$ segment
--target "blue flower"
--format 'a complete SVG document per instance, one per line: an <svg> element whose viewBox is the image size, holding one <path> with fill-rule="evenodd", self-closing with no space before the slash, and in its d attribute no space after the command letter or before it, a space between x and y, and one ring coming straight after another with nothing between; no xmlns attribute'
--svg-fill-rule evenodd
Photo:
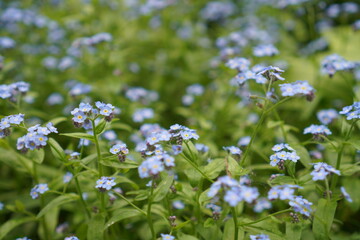
<svg viewBox="0 0 360 240"><path fill-rule="evenodd" d="M270 156L270 165L275 167L276 166L278 165L281 169L282 165L281 167L282 162L288 160L292 161L296 163L300 158L297 154L296 151L287 144L283 143L281 143L273 146L272 150L275 152L274 154Z"/></svg>
<svg viewBox="0 0 360 240"><path fill-rule="evenodd" d="M24 237L20 238L16 238L16 240L31 240L31 239L27 237Z"/></svg>
<svg viewBox="0 0 360 240"><path fill-rule="evenodd" d="M19 114L7 116L9 117L9 121L11 124L15 124L17 125L24 121L24 114L20 114L22 113Z"/></svg>
<svg viewBox="0 0 360 240"><path fill-rule="evenodd" d="M101 111L99 113L104 116L110 116L113 112L115 108L114 106L110 104L106 104L98 101L98 102L95 103L96 107Z"/></svg>
<svg viewBox="0 0 360 240"><path fill-rule="evenodd" d="M338 114L336 110L334 109L329 109L325 110L322 110L317 113L317 117L320 122L325 125L327 125L334 121L338 116Z"/></svg>
<svg viewBox="0 0 360 240"><path fill-rule="evenodd" d="M32 188L30 192L30 195L33 199L37 199L39 196L39 194L43 194L47 191L49 190L48 185L46 184L40 184L36 185Z"/></svg>
<svg viewBox="0 0 360 240"><path fill-rule="evenodd" d="M162 240L175 240L175 237L171 235L167 234L161 234Z"/></svg>
<svg viewBox="0 0 360 240"><path fill-rule="evenodd" d="M137 109L134 113L132 117L134 122L142 122L146 119L150 119L154 117L154 113L153 109L149 108L144 108L140 109Z"/></svg>
<svg viewBox="0 0 360 240"><path fill-rule="evenodd" d="M197 143L196 142L195 147L199 152L201 152L205 153L209 151L209 147L205 145L200 143Z"/></svg>
<svg viewBox="0 0 360 240"><path fill-rule="evenodd" d="M342 71L354 69L356 66L357 65L353 62L345 60L344 58L336 54L332 54L324 58L324 59L321 64L321 70L323 73L327 73L331 78L337 71Z"/></svg>
<svg viewBox="0 0 360 240"><path fill-rule="evenodd" d="M185 204L180 200L174 200L172 204L173 208L178 209L184 209L185 208Z"/></svg>
<svg viewBox="0 0 360 240"><path fill-rule="evenodd" d="M236 57L238 58L233 58L228 60L226 64L229 68L238 70L240 72L244 71L249 69L250 65L250 61L248 59L244 58L240 58Z"/></svg>
<svg viewBox="0 0 360 240"><path fill-rule="evenodd" d="M287 96L306 96L308 100L312 100L313 99L315 90L314 89L307 81L297 81L293 83L279 84L282 96L286 97Z"/></svg>
<svg viewBox="0 0 360 240"><path fill-rule="evenodd" d="M182 151L182 146L180 145L172 145L173 154L176 155L180 154Z"/></svg>
<svg viewBox="0 0 360 240"><path fill-rule="evenodd" d="M304 129L304 134L312 134L316 136L321 135L330 135L333 133L324 125L316 125L312 124L312 125Z"/></svg>
<svg viewBox="0 0 360 240"><path fill-rule="evenodd" d="M65 239L63 240L78 240L80 239L75 236L71 236L69 237L65 237Z"/></svg>
<svg viewBox="0 0 360 240"><path fill-rule="evenodd" d="M264 234L261 234L257 235L250 235L250 240L270 240L269 236Z"/></svg>
<svg viewBox="0 0 360 240"><path fill-rule="evenodd" d="M253 210L258 213L259 213L265 210L266 209L270 209L272 206L271 202L269 201L265 198L259 198L256 202L256 203Z"/></svg>
<svg viewBox="0 0 360 240"><path fill-rule="evenodd" d="M340 171L335 169L335 168L330 165L326 164L328 163L318 162L318 163L311 164L314 165L314 170L310 173L313 177L313 181L321 180L325 180L326 177L330 174L335 174L340 175Z"/></svg>
<svg viewBox="0 0 360 240"><path fill-rule="evenodd" d="M63 182L65 183L69 183L73 177L73 174L70 172L66 172L66 173L63 177Z"/></svg>
<svg viewBox="0 0 360 240"><path fill-rule="evenodd" d="M242 151L241 152L240 148L234 146L231 146L227 147L223 147L223 149L229 152L234 155L241 155Z"/></svg>
<svg viewBox="0 0 360 240"><path fill-rule="evenodd" d="M79 110L84 113L88 113L88 112L92 111L92 107L89 103L85 103L81 102L79 106Z"/></svg>
<svg viewBox="0 0 360 240"><path fill-rule="evenodd" d="M261 57L267 56L271 56L279 54L279 53L278 49L274 46L270 44L262 44L264 45L259 45L253 48L253 52L254 56Z"/></svg>
<svg viewBox="0 0 360 240"><path fill-rule="evenodd" d="M242 202L242 198L240 194L237 190L237 188L233 188L233 189L226 191L224 198L224 199L230 206L235 207L241 200Z"/></svg>
<svg viewBox="0 0 360 240"><path fill-rule="evenodd" d="M95 188L97 188L102 192L106 191L104 190L109 190L114 186L116 185L115 180L114 182L115 178L113 177L106 177L104 176L102 177L98 180L97 180Z"/></svg>
<svg viewBox="0 0 360 240"><path fill-rule="evenodd" d="M312 211L311 207L312 203L305 199L301 196L295 196L295 198L290 201L289 204L294 210L295 212L299 212L301 214L307 216L305 217L310 217L310 215Z"/></svg>
<svg viewBox="0 0 360 240"><path fill-rule="evenodd" d="M270 81L284 80L286 79L280 76L282 75L279 75L285 71L277 67L269 66L267 67L266 67L256 74L259 75L263 75L265 77Z"/></svg>
<svg viewBox="0 0 360 240"><path fill-rule="evenodd" d="M71 113L74 117L72 119L74 122L79 123L84 123L84 122L87 118L86 114L78 109L77 107L76 109L74 109Z"/></svg>
<svg viewBox="0 0 360 240"><path fill-rule="evenodd" d="M115 144L115 145L111 147L110 152L113 154L119 154L119 153L123 155L125 155L129 153L129 151L126 144Z"/></svg>
<svg viewBox="0 0 360 240"><path fill-rule="evenodd" d="M360 119L360 102L354 102L352 105L344 107L339 113L340 114L345 115L347 120L358 119Z"/></svg>
<svg viewBox="0 0 360 240"><path fill-rule="evenodd" d="M4 206L4 205L1 201L0 203L0 211L3 210Z"/></svg>
<svg viewBox="0 0 360 240"><path fill-rule="evenodd" d="M297 188L301 188L300 186L296 185L284 184L286 185L278 185L271 188L268 193L268 199L271 200L279 199L284 200L286 199L291 200L294 198L294 189Z"/></svg>
<svg viewBox="0 0 360 240"><path fill-rule="evenodd" d="M352 198L350 196L346 191L344 187L342 187L344 186L340 187L341 192L345 199L349 202L353 202Z"/></svg>

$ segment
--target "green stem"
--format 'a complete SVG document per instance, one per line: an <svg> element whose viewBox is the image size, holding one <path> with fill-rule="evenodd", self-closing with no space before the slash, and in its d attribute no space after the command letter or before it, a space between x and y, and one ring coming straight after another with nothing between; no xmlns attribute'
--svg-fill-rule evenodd
<svg viewBox="0 0 360 240"><path fill-rule="evenodd" d="M341 143L340 149L338 153L336 164L336 169L338 169L339 170L341 163L343 153L345 146L344 142L348 141L350 139L351 133L357 121L354 121L351 125L351 126L345 137L345 141ZM337 184L339 176L337 174L333 174L333 178L331 182L331 189L333 192Z"/></svg>
<svg viewBox="0 0 360 240"><path fill-rule="evenodd" d="M126 197L119 193L114 191L114 193L125 201L135 209L141 213L142 214L146 216L147 216L147 213L135 205L128 199Z"/></svg>
<svg viewBox="0 0 360 240"><path fill-rule="evenodd" d="M286 143L287 141L287 134L285 130L283 121L281 121L281 119L277 111L275 109L274 111L276 119L280 122L280 128L283 134L284 140Z"/></svg>
<svg viewBox="0 0 360 240"><path fill-rule="evenodd" d="M204 172L202 172L196 164L185 156L186 155L182 154L183 158L195 168L203 177L212 183L215 182L207 176Z"/></svg>
<svg viewBox="0 0 360 240"><path fill-rule="evenodd" d="M98 164L99 177L100 179L103 175L103 169L101 163L101 156L100 147L98 139L98 135L96 133L96 128L95 121L93 120L91 120L92 124L93 132L94 139L96 148Z"/></svg>
<svg viewBox="0 0 360 240"><path fill-rule="evenodd" d="M46 220L45 218L45 214L42 218L41 216L41 221L43 228L45 239L47 240L51 239L49 233ZM40 197L41 209L44 209L45 205L43 196L41 194Z"/></svg>
<svg viewBox="0 0 360 240"><path fill-rule="evenodd" d="M101 156L100 147L98 139L98 136L96 132L96 127L95 120L91 120L92 123L93 133L96 149L97 154L98 172L99 170L98 178L100 179L103 175L103 168L101 162ZM105 198L104 193L100 193L100 197L101 207L102 212L106 212L105 202Z"/></svg>
<svg viewBox="0 0 360 240"><path fill-rule="evenodd" d="M91 216L90 212L86 204L86 203L83 198L83 193L80 186L78 179L78 177L76 176L73 178L75 179L76 187L78 193L80 197L80 200L81 204L83 207L88 218L92 217Z"/></svg>
<svg viewBox="0 0 360 240"><path fill-rule="evenodd" d="M330 200L330 191L328 179L325 177L326 192L327 198L329 202Z"/></svg>
<svg viewBox="0 0 360 240"><path fill-rule="evenodd" d="M275 213L268 215L267 216L252 222L244 223L237 225L240 226L245 226L255 224L262 221L267 219L273 216L278 215L284 213L290 212L293 210L291 209L287 209L285 210L279 211Z"/></svg>
<svg viewBox="0 0 360 240"><path fill-rule="evenodd" d="M153 193L154 189L155 180L153 177L152 181L150 193L148 200L147 216L147 220L151 231L152 237L153 240L156 240L156 236L153 224L153 222L151 213L151 209L153 197Z"/></svg>
<svg viewBox="0 0 360 240"><path fill-rule="evenodd" d="M234 223L235 227L234 225L234 240L238 240L238 222L237 215L235 207L232 207L231 210Z"/></svg>
<svg viewBox="0 0 360 240"><path fill-rule="evenodd" d="M263 110L261 114L261 116L255 128L255 129L252 134L251 137L249 144L246 148L244 155L240 162L240 166L243 166L248 155L251 147L253 143L254 139L256 136L259 130L261 125L265 118L266 112L265 114L265 110Z"/></svg>

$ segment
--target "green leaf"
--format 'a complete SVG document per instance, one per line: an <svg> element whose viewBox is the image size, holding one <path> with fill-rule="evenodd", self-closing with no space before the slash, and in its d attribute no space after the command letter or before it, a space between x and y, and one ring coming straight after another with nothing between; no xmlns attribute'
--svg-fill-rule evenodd
<svg viewBox="0 0 360 240"><path fill-rule="evenodd" d="M314 233L315 239L319 240L323 240L330 239L329 236L330 229L333 222L334 217L337 205L337 202L331 201L329 201L325 199L320 199L314 216L313 227L312 229Z"/></svg>
<svg viewBox="0 0 360 240"><path fill-rule="evenodd" d="M112 129L117 129L124 130L130 132L134 131L133 130L131 126L123 123L112 123L111 126Z"/></svg>
<svg viewBox="0 0 360 240"><path fill-rule="evenodd" d="M303 224L301 223L296 223L286 222L286 239L289 240L300 240L301 238L302 231L303 227Z"/></svg>
<svg viewBox="0 0 360 240"><path fill-rule="evenodd" d="M292 177L286 176L278 176L276 177L269 182L273 185L293 184L294 184L294 179Z"/></svg>
<svg viewBox="0 0 360 240"><path fill-rule="evenodd" d="M178 240L197 240L199 239L195 237L190 235L185 234L181 232L178 232L177 237Z"/></svg>
<svg viewBox="0 0 360 240"><path fill-rule="evenodd" d="M27 217L23 218L20 218L12 219L2 224L0 228L0 240L4 238L10 231L18 226L27 222L34 221L36 221L36 218L34 217Z"/></svg>
<svg viewBox="0 0 360 240"><path fill-rule="evenodd" d="M27 157L33 161L39 164L41 164L43 162L45 155L45 153L43 149L42 148L40 149L36 149L28 152L28 156Z"/></svg>
<svg viewBox="0 0 360 240"><path fill-rule="evenodd" d="M117 159L112 159L113 157L111 158L102 159L101 163L102 165L111 167L115 168L128 169L136 168L140 165L139 164L133 161L129 160L125 160L124 162L120 162L117 158L115 155L115 158Z"/></svg>
<svg viewBox="0 0 360 240"><path fill-rule="evenodd" d="M104 229L106 229L113 225L114 224L118 222L132 217L141 216L141 214L138 210L130 208L124 208L116 212L108 221L105 225Z"/></svg>
<svg viewBox="0 0 360 240"><path fill-rule="evenodd" d="M67 133L61 134L59 135L75 138L82 139L86 139L94 142L94 138L93 135L89 135L91 134L76 132L78 133Z"/></svg>
<svg viewBox="0 0 360 240"><path fill-rule="evenodd" d="M167 194L169 190L169 189L173 183L174 176L167 176L158 186L155 190L153 196L153 201L156 202L161 201Z"/></svg>
<svg viewBox="0 0 360 240"><path fill-rule="evenodd" d="M38 213L37 218L40 218L50 210L54 208L69 202L71 202L79 199L79 196L75 194L71 193L67 194L65 194L58 197L54 199L50 202Z"/></svg>
<svg viewBox="0 0 360 240"><path fill-rule="evenodd" d="M209 164L204 167L204 171L205 175L206 175L211 179L217 178L221 172L222 171L224 170L225 166L225 159L221 158L216 159L212 160Z"/></svg>
<svg viewBox="0 0 360 240"><path fill-rule="evenodd" d="M66 155L63 149L55 139L51 138L49 138L48 142L50 146L51 151L55 158L61 161L65 161L66 157Z"/></svg>
<svg viewBox="0 0 360 240"><path fill-rule="evenodd" d="M50 122L52 122L54 126L55 126L60 123L69 120L65 117L57 117L59 118L55 118L49 121Z"/></svg>
<svg viewBox="0 0 360 240"><path fill-rule="evenodd" d="M98 214L94 216L93 216L89 223L87 233L87 239L90 240L103 240L103 234L105 227L105 218L102 214Z"/></svg>
<svg viewBox="0 0 360 240"><path fill-rule="evenodd" d="M302 163L305 168L311 168L311 162L312 162L309 154L305 147L304 147L300 145L293 145L292 147L296 150L297 154L300 158L300 162Z"/></svg>
<svg viewBox="0 0 360 240"><path fill-rule="evenodd" d="M228 158L228 170L231 174L234 177L243 176L241 175L246 175L251 170L247 169L241 168L239 164L235 159L230 156Z"/></svg>
<svg viewBox="0 0 360 240"><path fill-rule="evenodd" d="M342 164L340 168L340 171L343 176L350 176L354 174L355 173L360 172L360 166L356 164Z"/></svg>
<svg viewBox="0 0 360 240"><path fill-rule="evenodd" d="M97 133L98 135L104 132L106 125L107 121L106 123L105 119L102 119L97 125L95 128L96 135Z"/></svg>

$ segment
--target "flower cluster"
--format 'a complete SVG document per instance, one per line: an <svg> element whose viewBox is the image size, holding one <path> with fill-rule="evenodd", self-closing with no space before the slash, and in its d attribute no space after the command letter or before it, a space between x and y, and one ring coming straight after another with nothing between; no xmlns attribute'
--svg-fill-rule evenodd
<svg viewBox="0 0 360 240"><path fill-rule="evenodd" d="M116 185L115 181L115 177L106 177L104 176L102 177L96 181L96 186L94 187L99 189L99 191L104 192L107 190L109 190L114 186Z"/></svg>
<svg viewBox="0 0 360 240"><path fill-rule="evenodd" d="M241 181L237 181L228 176L222 176L224 177L219 177L217 181L212 184L208 193L208 196L212 198L216 196L220 191L221 190L223 190L224 194L224 201L228 203L231 206L236 206L239 202L244 201L248 203L252 203L259 195L258 189L255 187L249 187L244 184L241 183Z"/></svg>
<svg viewBox="0 0 360 240"><path fill-rule="evenodd" d="M122 143L118 144L116 144L111 147L110 152L111 153L118 156L118 158L121 162L125 161L126 156L129 152L129 151L126 144Z"/></svg>
<svg viewBox="0 0 360 240"><path fill-rule="evenodd" d="M336 110L334 109L325 109L327 110L322 110L317 113L317 117L320 122L325 125L327 125L331 123L337 118L338 118L338 114Z"/></svg>
<svg viewBox="0 0 360 240"><path fill-rule="evenodd" d="M159 97L157 92L148 90L141 87L132 87L126 90L125 96L131 101L136 102L134 101L139 101L145 104L158 100L158 96Z"/></svg>
<svg viewBox="0 0 360 240"><path fill-rule="evenodd" d="M297 185L291 185L288 184L284 185L280 185L272 187L268 193L268 199L271 200L279 199L282 200L289 200L289 204L293 209L294 211L299 213L307 217L309 217L312 211L311 207L312 203L305 199L302 196L298 196L294 195L296 188L303 188Z"/></svg>
<svg viewBox="0 0 360 240"><path fill-rule="evenodd" d="M312 124L312 125L304 129L304 134L313 134L313 137L316 139L321 139L321 136L325 136L330 135L333 133L324 125L316 125Z"/></svg>
<svg viewBox="0 0 360 240"><path fill-rule="evenodd" d="M299 213L307 217L310 217L310 213L312 212L311 205L313 205L314 204L310 202L306 199L305 199L301 196L295 196L290 202L289 200L289 204L293 209L294 211Z"/></svg>
<svg viewBox="0 0 360 240"><path fill-rule="evenodd" d="M0 120L0 138L6 137L6 136L10 135L10 130L11 124L15 125L19 125L20 123L24 121L24 114L20 114L22 113L19 114L6 116Z"/></svg>
<svg viewBox="0 0 360 240"><path fill-rule="evenodd" d="M196 96L201 96L204 92L204 87L200 84L195 84L188 86L186 89L186 94L182 97L182 101L184 105L188 106L192 104L194 101Z"/></svg>
<svg viewBox="0 0 360 240"><path fill-rule="evenodd" d="M43 194L47 191L49 190L48 185L46 184L39 184L37 185L36 185L32 188L30 192L30 197L31 195L32 199L37 199L39 196L39 194Z"/></svg>
<svg viewBox="0 0 360 240"><path fill-rule="evenodd" d="M256 212L259 213L267 209L270 209L272 206L271 202L269 201L265 198L260 198L256 200L256 203L253 209L255 213Z"/></svg>
<svg viewBox="0 0 360 240"><path fill-rule="evenodd" d="M297 154L296 151L287 144L283 143L279 144L277 144L271 149L275 152L274 154L270 156L270 165L276 167L274 166L278 166L280 169L284 169L284 162L287 160L289 160L296 163L300 158Z"/></svg>
<svg viewBox="0 0 360 240"><path fill-rule="evenodd" d="M286 97L287 96L306 96L306 97L310 102L314 97L314 93L315 91L313 87L306 81L297 81L293 83L279 84L282 96Z"/></svg>
<svg viewBox="0 0 360 240"><path fill-rule="evenodd" d="M175 166L175 159L167 153L163 153L158 155L152 156L148 158L139 166L138 170L140 178L146 178L151 176L155 176L166 169L170 169L170 168Z"/></svg>
<svg viewBox="0 0 360 240"><path fill-rule="evenodd" d="M154 117L154 110L150 108L140 108L142 109L138 109L134 112L132 117L134 122L142 122L146 119L150 119Z"/></svg>
<svg viewBox="0 0 360 240"><path fill-rule="evenodd" d="M338 71L342 71L354 69L357 65L358 64L344 59L344 58L336 54L333 54L326 57L325 58L322 62L322 67L321 65L322 72L323 72L327 74L331 77Z"/></svg>
<svg viewBox="0 0 360 240"><path fill-rule="evenodd" d="M347 120L358 119L360 119L360 102L354 102L352 105L344 107L338 114L345 115Z"/></svg>
<svg viewBox="0 0 360 240"><path fill-rule="evenodd" d="M200 13L202 18L205 20L210 21L219 21L224 19L227 17L231 16L234 12L235 7L233 3L229 2L213 1L212 2L208 2L206 6L202 9Z"/></svg>
<svg viewBox="0 0 360 240"><path fill-rule="evenodd" d="M114 106L110 104L106 104L99 101L95 102L96 108L93 108L92 104L86 103L80 103L79 107L74 109L71 113L74 117L72 119L75 127L82 127L82 126L86 129L90 129L92 128L91 124L91 120L92 120L96 119L99 115L104 116L105 120L107 121L111 121L114 116L114 112L115 108Z"/></svg>
<svg viewBox="0 0 360 240"><path fill-rule="evenodd" d="M285 71L277 67L269 66L256 73L258 74L256 75L262 75L268 80L273 82L279 80L284 80L286 79L280 76L282 75L279 75Z"/></svg>
<svg viewBox="0 0 360 240"><path fill-rule="evenodd" d="M6 84L0 85L0 98L4 99L8 99L13 102L16 102L16 98L18 95L22 95L26 94L29 90L30 84L22 81L18 82L17 82L7 85Z"/></svg>
<svg viewBox="0 0 360 240"><path fill-rule="evenodd" d="M75 40L72 45L75 47L88 46L90 46L98 44L102 42L110 42L112 39L112 35L108 33L99 33L90 37L86 37L80 38Z"/></svg>
<svg viewBox="0 0 360 240"><path fill-rule="evenodd" d="M250 61L248 59L244 58L241 58L237 57L235 58L229 59L226 64L229 68L238 70L240 72L248 70L250 66Z"/></svg>
<svg viewBox="0 0 360 240"><path fill-rule="evenodd" d="M273 56L279 54L279 52L277 48L271 44L264 44L256 46L253 48L253 52L254 56L259 57L269 56Z"/></svg>
<svg viewBox="0 0 360 240"><path fill-rule="evenodd" d="M80 95L86 94L90 92L92 88L91 85L86 84L79 82L75 80L70 80L65 83L65 87L69 89L69 94L73 97ZM61 63L59 64L61 68Z"/></svg>
<svg viewBox="0 0 360 240"><path fill-rule="evenodd" d="M330 165L326 164L328 163L318 162L320 163L314 163L314 170L310 173L313 177L313 181L321 180L325 180L326 177L330 174L335 174L340 175L340 171L335 169L335 168Z"/></svg>
<svg viewBox="0 0 360 240"><path fill-rule="evenodd" d="M242 150L239 148L235 146L229 146L227 147L223 147L223 149L227 151L229 153L233 155L235 155L233 156L237 159L240 159L241 153L242 155Z"/></svg>
<svg viewBox="0 0 360 240"><path fill-rule="evenodd" d="M282 200L290 200L294 199L295 188L296 189L301 187L297 185L284 184L286 185L278 185L271 188L268 193L268 199L271 200L279 199Z"/></svg>
<svg viewBox="0 0 360 240"><path fill-rule="evenodd" d="M17 139L17 149L23 152L25 152L30 149L30 150L39 149L45 146L46 146L48 138L47 136L51 133L58 133L57 129L54 127L52 122L48 122L45 127L42 127L38 124L27 129L28 133L24 136L21 137Z"/></svg>

